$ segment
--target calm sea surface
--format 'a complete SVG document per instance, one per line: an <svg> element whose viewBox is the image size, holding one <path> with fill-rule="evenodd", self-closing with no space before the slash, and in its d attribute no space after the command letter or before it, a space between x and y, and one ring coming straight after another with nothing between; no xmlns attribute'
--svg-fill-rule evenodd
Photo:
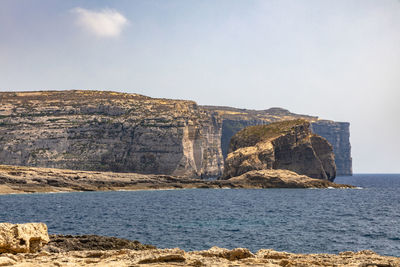
<svg viewBox="0 0 400 267"><path fill-rule="evenodd" d="M337 177L336 182L359 186L364 189L287 189L223 190L204 189L120 192L87 192L46 194L0 195L0 220L14 223L35 222L44 222L48 225L50 233L69 234L94 234L121 237L136 240L163 248L179 247L186 250L199 250L217 246L229 248L246 247L253 251L263 248L271 248L276 250L303 253L336 253L341 251L371 249L381 254L387 255L400 256L400 175L368 174L360 174L350 177Z"/></svg>

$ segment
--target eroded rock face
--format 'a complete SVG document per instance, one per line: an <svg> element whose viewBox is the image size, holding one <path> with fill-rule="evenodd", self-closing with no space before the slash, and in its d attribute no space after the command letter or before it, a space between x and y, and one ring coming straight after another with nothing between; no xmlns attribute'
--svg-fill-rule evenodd
<svg viewBox="0 0 400 267"><path fill-rule="evenodd" d="M0 93L0 159L2 164L82 170L124 172L132 172L148 174L167 174L197 177L218 176L222 173L223 161L220 145L221 122L218 116L214 116L209 112L202 109L193 101L157 99L135 94L94 91L47 91L36 92Z"/></svg>
<svg viewBox="0 0 400 267"><path fill-rule="evenodd" d="M268 125L251 126L246 128L239 132L231 139L230 148L230 152L226 159L224 173L222 178L225 179L241 175L252 170L279 169L289 170L309 177L333 181L336 174L336 169L331 145L323 138L312 133L310 129L310 122L303 120L295 120L272 123Z"/></svg>
<svg viewBox="0 0 400 267"><path fill-rule="evenodd" d="M39 251L43 246L49 242L49 238L47 230L47 226L43 223L30 223L22 224L0 223L0 253L33 253Z"/></svg>

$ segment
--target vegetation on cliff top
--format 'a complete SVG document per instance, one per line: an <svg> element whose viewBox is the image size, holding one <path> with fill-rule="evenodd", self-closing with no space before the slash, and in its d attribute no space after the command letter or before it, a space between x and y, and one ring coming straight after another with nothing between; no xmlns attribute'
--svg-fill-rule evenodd
<svg viewBox="0 0 400 267"><path fill-rule="evenodd" d="M243 129L234 135L231 140L231 147L236 147L234 148L253 146L262 141L265 141L277 137L282 134L286 133L294 128L294 127L302 125L309 125L309 122L303 119L298 119L296 120L282 121L271 123L267 125L262 125L250 126Z"/></svg>

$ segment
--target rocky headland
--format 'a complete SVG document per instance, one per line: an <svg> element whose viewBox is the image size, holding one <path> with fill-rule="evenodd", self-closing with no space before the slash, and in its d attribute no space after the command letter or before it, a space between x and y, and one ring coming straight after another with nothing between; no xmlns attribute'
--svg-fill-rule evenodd
<svg viewBox="0 0 400 267"><path fill-rule="evenodd" d="M400 266L400 258L396 257L378 255L372 251L366 250L357 252L347 251L336 254L299 254L275 251L270 249L262 249L254 253L245 248L238 248L230 250L225 248L213 247L207 250L195 251L185 251L178 248L158 249L150 245L144 245L137 241L131 241L124 239L91 235L81 236L47 235L47 225L39 223L32 223L16 225L0 223L0 266L139 266L269 266L273 267L284 266L318 266L391 267Z"/></svg>
<svg viewBox="0 0 400 267"><path fill-rule="evenodd" d="M262 124L285 120L302 119L309 121L314 132L326 138L333 145L338 174L351 174L351 161L349 137L349 124L320 120L314 116L300 115L278 108L257 111L224 107L201 106L192 101L151 98L143 95L101 91L72 90L64 91L0 92L0 160L2 164L12 165L94 171L131 172L145 174L156 174L202 178L219 176L223 173L224 159L227 153L230 138L237 132L246 126Z"/></svg>
<svg viewBox="0 0 400 267"><path fill-rule="evenodd" d="M230 144L229 153L226 159L225 164L224 173L221 179L227 179L238 176L245 177L254 177L255 172L250 172L258 169L257 177L270 173L270 170L276 170L280 172L285 176L293 176L290 172L282 172L282 170L288 170L300 175L318 179L333 181L336 175L336 169L332 147L327 140L311 132L309 121L299 119L295 120L276 122L266 125L250 126L240 131L232 137Z"/></svg>

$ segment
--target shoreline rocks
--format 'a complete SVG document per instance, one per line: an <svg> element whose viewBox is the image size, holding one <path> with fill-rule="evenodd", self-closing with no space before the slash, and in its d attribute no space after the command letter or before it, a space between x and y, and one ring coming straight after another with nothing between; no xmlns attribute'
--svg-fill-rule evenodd
<svg viewBox="0 0 400 267"><path fill-rule="evenodd" d="M254 253L245 248L239 248L229 249L217 247L213 247L207 250L193 251L185 251L178 248L158 249L149 245L144 245L136 241L131 241L112 237L94 236L96 235L78 236L52 235L49 242L41 251L33 253L0 253L0 266L47 266L147 266L221 266L225 267L232 266L269 266L273 267L284 266L294 266L298 267L311 266L380 266L391 267L400 266L400 258L396 257L379 255L372 251L366 250L357 252L347 251L336 254L299 254L267 249L261 249Z"/></svg>
<svg viewBox="0 0 400 267"><path fill-rule="evenodd" d="M148 175L133 173L120 173L104 172L82 171L59 169L27 167L19 166L0 165L0 194L31 193L65 192L84 191L107 191L130 190L182 189L199 188L205 189L232 188L272 188L283 187L294 188L296 184L298 188L326 188L330 187L341 188L355 188L348 185L340 185L332 183L323 182L319 182L319 186L314 185L311 178L307 181L304 177L296 183L289 183L291 186L284 186L281 181L291 176L295 178L300 175L290 172L284 171L279 174L280 171L274 170L275 172L264 175L264 179L263 183L255 183L250 179L207 180L165 175ZM270 178L278 177L281 176L280 180Z"/></svg>

